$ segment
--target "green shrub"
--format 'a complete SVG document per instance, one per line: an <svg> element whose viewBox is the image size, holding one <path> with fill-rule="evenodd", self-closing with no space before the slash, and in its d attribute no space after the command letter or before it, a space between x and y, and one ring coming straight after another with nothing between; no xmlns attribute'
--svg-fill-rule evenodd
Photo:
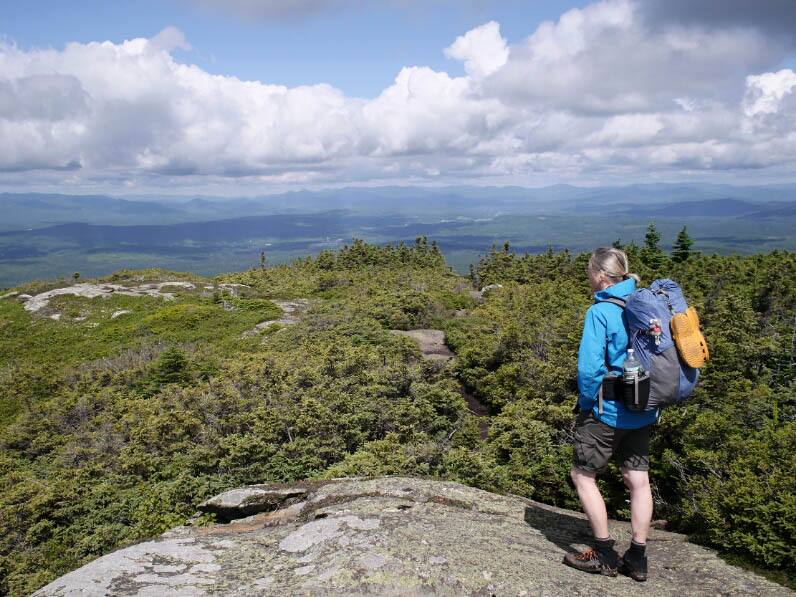
<svg viewBox="0 0 796 597"><path fill-rule="evenodd" d="M18 301L0 300L0 560L0 594L28 594L55 577L121 545L157 533L191 515L198 501L241 484L353 475L429 474L495 491L516 493L557 505L580 508L569 478L577 354L584 314L592 299L582 272L589 257L565 252L520 256L494 247L474 269L472 282L504 285L477 305L461 294L470 282L450 275L433 243L420 238L412 246L376 247L362 242L290 264L222 276L216 280L250 285L245 297L221 297L231 310L187 290L174 303L148 297L114 296L106 300L63 302L90 317L85 322L55 321L26 313ZM703 370L697 391L683 405L666 410L653 432L651 455L656 514L697 539L753 564L792 575L794 490L792 451L796 413L792 325L796 318L796 267L792 254L780 252L743 258L692 255L680 264L666 263L699 311L713 358ZM457 358L454 365L423 361L415 341L388 331L440 324ZM241 333L280 314L267 297L310 297L317 300L298 322L246 339ZM599 479L611 516L627 517L627 493L614 466ZM480 441L477 423L462 399L460 384L492 409L490 435ZM115 280L140 284L142 272L117 272ZM460 307L469 309L466 317L444 320ZM143 273L165 281L174 277L155 270ZM124 309L133 312L113 320L111 313ZM629 250L633 264L638 263L638 247ZM638 271L647 277L653 270L641 263Z"/></svg>

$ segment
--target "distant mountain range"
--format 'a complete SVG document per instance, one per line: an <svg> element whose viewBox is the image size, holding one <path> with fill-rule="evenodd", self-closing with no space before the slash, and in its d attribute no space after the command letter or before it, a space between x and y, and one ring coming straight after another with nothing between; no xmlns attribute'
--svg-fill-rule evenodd
<svg viewBox="0 0 796 597"><path fill-rule="evenodd" d="M405 227L408 218L391 216L374 217L358 216L342 209L314 214L277 214L265 216L255 216L200 222L154 225L111 226L80 223L61 224L33 230L0 232L0 238L6 240L17 238L21 242L30 237L46 237L79 243L83 245L99 244L103 245L172 246L189 241L196 241L204 243L219 243L237 241L247 238L293 240L345 235L362 227L397 228Z"/></svg>
<svg viewBox="0 0 796 597"><path fill-rule="evenodd" d="M701 217L721 215L727 217L756 215L756 217L766 217L766 213L775 212L780 213L784 207L780 203L763 205L737 199L725 198L724 199L700 200L671 203L657 207L637 207L632 211L638 215L642 215L650 217ZM796 206L796 202L791 203L785 203L785 209L792 209Z"/></svg>
<svg viewBox="0 0 796 597"><path fill-rule="evenodd" d="M692 215L701 210L711 210L719 204L705 202L724 200L736 216L752 213L763 203L765 212L776 204L796 202L796 184L739 187L707 184L648 184L619 187L581 187L558 185L542 188L457 186L453 187L385 187L349 188L315 191L300 191L249 198L143 196L131 198L117 198L99 195L72 195L21 193L0 193L0 231L36 229L54 225L78 222L99 225L158 225L208 221L253 216L349 210L364 215L395 214L422 219L459 216L479 218L511 214L523 215L581 213L634 213L665 217L674 204L689 203L692 207L676 206ZM755 206L746 211L749 203Z"/></svg>
<svg viewBox="0 0 796 597"><path fill-rule="evenodd" d="M615 241L643 243L646 228L652 220L662 235L662 247L667 251L680 229L687 225L696 251L745 254L779 249L796 250L796 184L761 187L729 187L725 185L673 185L653 184L624 187L581 188L563 185L538 189L479 187L426 188L410 187L387 187L295 192L256 198L223 199L214 197L140 197L123 199L96 195L0 194L0 289L34 278L50 278L79 272L86 276L104 275L117 269L154 267L212 275L224 271L239 271L258 263L261 251L267 253L269 264L278 263L341 246L356 237L375 244L410 242L421 235L437 241L449 264L462 273L492 246L509 242L515 252L540 252L550 247L580 252Z"/></svg>

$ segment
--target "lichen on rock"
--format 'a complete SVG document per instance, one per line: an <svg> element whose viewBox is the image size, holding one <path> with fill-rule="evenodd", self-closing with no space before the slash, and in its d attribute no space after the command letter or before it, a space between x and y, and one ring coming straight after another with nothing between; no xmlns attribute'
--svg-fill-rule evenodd
<svg viewBox="0 0 796 597"><path fill-rule="evenodd" d="M539 504L517 496L502 496L450 482L404 477L335 479L308 484L303 493L283 500L279 509L250 516L245 523L218 524L210 527L179 527L154 540L113 552L59 579L33 594L38 597L76 595L314 595L318 596L347 595L411 596L430 595L647 595L664 596L699 595L785 595L793 593L751 573L726 564L710 550L688 543L683 536L654 529L649 536L650 579L642 584L625 577L611 578L578 572L560 563L566 550L582 547L589 536L587 523L582 514ZM630 542L629 523L612 522L612 533L620 546ZM291 495L289 486L254 486L278 496ZM276 516L290 510L290 516Z"/></svg>
<svg viewBox="0 0 796 597"><path fill-rule="evenodd" d="M307 490L300 488L279 488L273 489L267 486L255 485L228 491L199 504L198 509L203 512L216 514L218 519L226 522L261 512L274 510L286 500L304 496Z"/></svg>

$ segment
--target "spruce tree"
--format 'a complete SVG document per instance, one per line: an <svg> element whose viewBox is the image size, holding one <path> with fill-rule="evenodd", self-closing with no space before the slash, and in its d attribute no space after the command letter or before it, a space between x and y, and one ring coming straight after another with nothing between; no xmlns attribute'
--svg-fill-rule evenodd
<svg viewBox="0 0 796 597"><path fill-rule="evenodd" d="M678 234L675 243L673 247L672 260L677 263L681 263L687 260L690 256L691 252L690 248L693 244L693 241L687 232L687 226L684 226L682 230Z"/></svg>
<svg viewBox="0 0 796 597"><path fill-rule="evenodd" d="M640 256L640 251L638 246L635 241L636 240L632 240L621 249L625 252L631 265L633 265Z"/></svg>
<svg viewBox="0 0 796 597"><path fill-rule="evenodd" d="M184 350L175 346L171 346L163 351L154 363L151 379L156 386L167 383L180 383L189 380L189 362Z"/></svg>
<svg viewBox="0 0 796 597"><path fill-rule="evenodd" d="M646 232L644 246L641 250L641 259L644 264L653 269L659 269L665 264L665 258L659 244L662 237L655 227L654 222L650 222Z"/></svg>
<svg viewBox="0 0 796 597"><path fill-rule="evenodd" d="M659 245L662 236L657 230L654 225L654 221L649 223L645 237L645 248L652 252L661 252Z"/></svg>

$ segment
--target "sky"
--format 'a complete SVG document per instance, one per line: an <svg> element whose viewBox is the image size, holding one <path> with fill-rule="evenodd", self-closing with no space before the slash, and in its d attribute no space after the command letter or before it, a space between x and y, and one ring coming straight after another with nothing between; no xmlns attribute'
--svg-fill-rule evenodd
<svg viewBox="0 0 796 597"><path fill-rule="evenodd" d="M708 182L738 184L796 183L796 0L606 0L597 2L494 0L84 0L80 2L0 0L0 191L60 193L258 195L293 189L386 185L511 185L537 187L561 183L589 186L658 182Z"/></svg>

